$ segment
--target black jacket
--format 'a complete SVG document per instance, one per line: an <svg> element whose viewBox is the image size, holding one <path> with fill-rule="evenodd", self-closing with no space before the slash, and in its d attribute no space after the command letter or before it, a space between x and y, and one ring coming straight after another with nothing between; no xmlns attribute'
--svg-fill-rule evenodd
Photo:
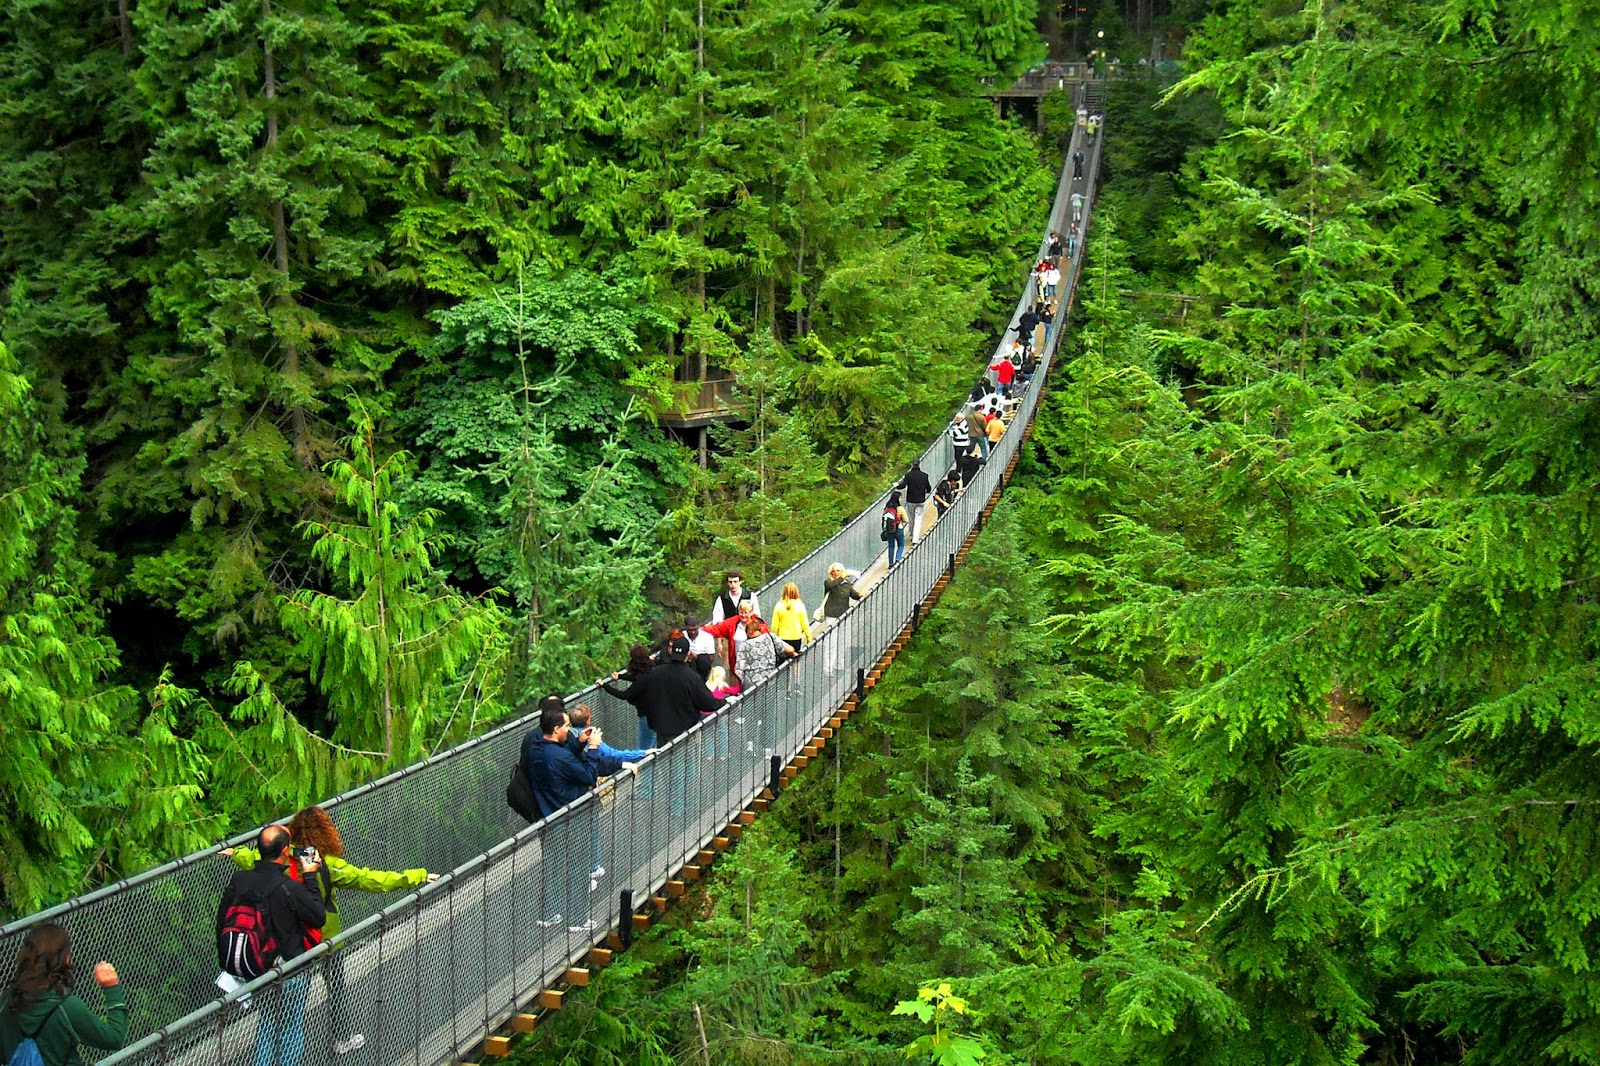
<svg viewBox="0 0 1600 1066"><path fill-rule="evenodd" d="M928 498L931 488L931 483L927 474L919 468L915 468L907 472L898 488L903 488L905 492L905 502L912 504L924 503Z"/></svg>
<svg viewBox="0 0 1600 1066"><path fill-rule="evenodd" d="M668 661L657 665L649 671L635 678L630 688L625 691L616 690L609 683L602 686L608 691L634 705L658 736L674 737L688 730L699 721L699 714L714 712L725 706L725 702L714 698L694 667L686 663Z"/></svg>
<svg viewBox="0 0 1600 1066"><path fill-rule="evenodd" d="M304 930L321 930L326 920L326 909L320 894L310 887L289 877L286 867L265 859L259 859L254 867L236 873L222 895L216 923L220 931L223 916L234 903L249 899L263 912L266 929L278 944L278 956L286 962L307 951Z"/></svg>

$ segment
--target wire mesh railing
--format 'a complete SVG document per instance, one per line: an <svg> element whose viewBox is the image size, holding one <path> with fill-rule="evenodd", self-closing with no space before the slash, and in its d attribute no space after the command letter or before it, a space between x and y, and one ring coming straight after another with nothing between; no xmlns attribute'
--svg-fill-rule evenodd
<svg viewBox="0 0 1600 1066"><path fill-rule="evenodd" d="M1034 413L1062 328L1083 255L1082 241L1063 273L1061 312L1047 332L1033 384L1024 394L1012 423L971 485L858 605L794 661L718 715L624 774L535 825L525 826L504 804L505 779L536 716L509 722L455 748L327 801L352 861L367 867L450 870L437 882L397 898L347 891L339 896L345 931L336 940L224 997L215 986L214 927L217 901L234 867L218 852L253 836L254 831L16 922L0 930L0 982L9 982L17 947L29 928L48 919L70 927L77 959L112 958L130 991L130 1045L101 1062L143 1066L178 1058L210 1066L255 1053L257 1066L274 1066L258 1054L279 1019L295 1031L279 1062L331 1061L334 1043L360 1031L366 1044L341 1060L351 1066L412 1062L420 1066L452 1060L581 956L617 920L623 892L642 903L769 784L773 757L786 764L854 689L857 670L870 669L945 573L1003 476ZM767 598L789 580L816 594L832 561L866 571L884 552L878 522L887 492L831 537L764 587ZM1075 187L1087 198L1099 161L1099 140L1076 130L1067 154L1085 148L1088 179L1075 182L1064 166L1047 230L1064 231ZM594 721L615 741L635 735L634 707L593 686L568 698L594 707ZM953 463L952 444L941 434L922 455L922 465L933 477ZM1016 305L1019 314L1035 300L1032 275Z"/></svg>

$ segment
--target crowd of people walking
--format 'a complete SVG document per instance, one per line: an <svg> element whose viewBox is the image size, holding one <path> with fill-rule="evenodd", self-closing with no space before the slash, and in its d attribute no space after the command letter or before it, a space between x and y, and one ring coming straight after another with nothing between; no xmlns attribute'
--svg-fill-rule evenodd
<svg viewBox="0 0 1600 1066"><path fill-rule="evenodd" d="M550 815L585 796L606 774L637 769L636 762L707 720L725 716L748 693L797 660L829 630L848 623L852 606L864 597L862 572L835 561L827 570L815 611L810 609L797 582L784 583L767 621L756 591L747 587L741 571L729 570L705 617L688 614L667 629L656 646L633 645L625 668L598 680L599 688L634 707L640 720L637 748L623 753L606 747L584 703L566 710L559 695L541 701L539 729L529 734L508 788L508 802L529 821ZM879 515L883 573L893 569L938 520L950 511L1001 442L1037 369L1037 356L1057 316L1062 257L1071 245L1058 233L1051 233L1036 271L1035 299L1023 312L948 428L954 462L936 481L915 461L889 494ZM574 878L540 921L548 926L587 912L580 878ZM726 717L708 742L709 758L728 757ZM823 669L831 674L841 667L843 641L829 641ZM596 851L587 887L592 892L605 875L603 859ZM586 920L568 925L571 932L588 932ZM668 787L677 795L687 782L675 778ZM877 574L876 560L864 569Z"/></svg>

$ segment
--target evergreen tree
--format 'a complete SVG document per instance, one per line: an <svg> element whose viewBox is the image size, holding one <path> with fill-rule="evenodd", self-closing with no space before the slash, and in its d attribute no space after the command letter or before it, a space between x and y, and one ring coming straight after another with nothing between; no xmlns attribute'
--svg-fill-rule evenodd
<svg viewBox="0 0 1600 1066"><path fill-rule="evenodd" d="M344 422L331 387L381 371L388 362L384 332L357 328L353 311L375 295L362 282L377 265L381 236L366 211L389 174L375 150L374 105L357 54L365 35L354 10L316 0L236 0L221 8L178 0L138 6L133 16L141 50L134 83L151 144L144 162L145 196L118 206L118 216L147 246L135 269L153 327L118 369L99 432L111 453L97 484L99 507L107 526L130 525L132 534L107 543L125 557L126 589L196 627L188 654L201 655L214 643L238 645L256 626L267 626L258 649L280 657L287 647L274 637L270 602L308 562L293 538L293 524L314 512L329 490L319 470L335 453ZM169 537L139 535L157 525L177 527Z"/></svg>
<svg viewBox="0 0 1600 1066"><path fill-rule="evenodd" d="M404 452L379 460L371 423L362 418L347 444L352 458L331 465L331 482L351 516L307 523L303 532L312 541L315 558L330 570L336 592L300 590L283 603L283 623L309 661L335 723L334 738L390 765L404 765L421 756L463 715L470 721L493 716L502 619L494 606L448 588L433 567L430 536L434 515L428 511L403 517L392 484L408 459Z"/></svg>
<svg viewBox="0 0 1600 1066"><path fill-rule="evenodd" d="M202 845L216 822L198 814L205 763L197 746L177 733L178 722L166 707L144 714L136 692L111 680L118 666L118 650L105 631L97 606L88 595L90 568L77 543L77 515L71 506L84 461L50 440L29 382L6 347L0 344L0 643L0 850L0 890L5 914L25 913L80 889L86 880L144 867L154 859Z"/></svg>
<svg viewBox="0 0 1600 1066"><path fill-rule="evenodd" d="M638 335L660 322L637 277L576 271L557 277L542 277L467 303L443 315L415 407L407 413L419 452L429 457L404 491L410 506L436 508L452 540L445 557L464 588L503 588L517 609L512 688L526 697L580 684L625 658L627 646L640 638L649 606L643 590L662 557L656 540L664 497L685 479L682 455L631 412L645 410L664 368L644 354Z"/></svg>

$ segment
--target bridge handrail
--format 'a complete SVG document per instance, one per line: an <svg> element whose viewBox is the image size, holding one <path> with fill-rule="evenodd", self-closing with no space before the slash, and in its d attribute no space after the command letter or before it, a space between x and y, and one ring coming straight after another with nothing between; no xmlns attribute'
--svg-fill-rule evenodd
<svg viewBox="0 0 1600 1066"><path fill-rule="evenodd" d="M333 798L349 854L363 864L451 869L452 873L386 907L366 893L340 895L347 926L337 942L224 997L210 987L215 900L232 866L216 859L221 843L13 923L0 930L0 980L8 979L19 937L40 920L71 920L78 958L113 957L130 988L142 1039L104 1061L118 1063L171 1055L215 1026L219 1049L250 1022L239 1003L255 993L274 995L279 981L314 968L358 971L360 981L390 987L383 956L406 927L416 935L408 960L421 982L422 927L440 928L439 907L448 907L451 941L455 941L457 893L479 889L483 924L480 949L489 970L489 882L523 886L513 897L545 906L551 886L538 870L588 868L597 851L608 859L605 888L630 886L639 905L769 782L771 758L788 759L855 685L854 671L874 661L942 573L995 486L1038 400L1037 385L1025 396L1021 414L974 486L846 620L820 639L800 662L757 688L722 719L692 731L643 765L639 777L616 781L535 825L521 828L503 805L504 778L532 718L510 720L456 747ZM509 952L511 988L493 991L485 972L480 1035L504 1009L584 953L594 937L541 931L535 959L518 954L516 912L500 903L513 939L492 949ZM888 492L761 590L768 598L789 579L817 589L827 563L837 557L862 566L881 550L876 519ZM634 709L592 686L569 698L590 702L613 742L631 734ZM585 882L583 920L609 924L611 892L589 892ZM942 434L923 453L924 468L936 473L950 464L951 446ZM1049 228L1064 229L1070 169L1063 169ZM412 1051L444 1046L417 1013ZM1065 314L1048 333L1039 376L1048 368ZM460 1048L460 1014L452 998L451 1051ZM1034 299L1031 277L1018 302L1019 313ZM1082 247L1065 275L1075 281ZM452 997L461 976L452 973Z"/></svg>

